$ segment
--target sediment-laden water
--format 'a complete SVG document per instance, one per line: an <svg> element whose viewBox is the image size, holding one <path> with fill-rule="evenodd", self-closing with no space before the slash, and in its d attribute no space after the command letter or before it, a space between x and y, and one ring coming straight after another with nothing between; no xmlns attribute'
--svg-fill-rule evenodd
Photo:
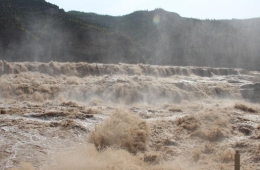
<svg viewBox="0 0 260 170"><path fill-rule="evenodd" d="M259 155L260 151L259 139L260 131L259 125L260 121L259 91L260 76L259 72L250 72L242 69L189 67L118 64L61 63L52 62L48 63L9 63L1 60L0 65L0 135L0 170L15 168L24 170L39 169L49 170L68 169L154 169L158 170L175 169L233 169L234 150L241 150L241 164L243 169L255 169L260 163Z"/></svg>

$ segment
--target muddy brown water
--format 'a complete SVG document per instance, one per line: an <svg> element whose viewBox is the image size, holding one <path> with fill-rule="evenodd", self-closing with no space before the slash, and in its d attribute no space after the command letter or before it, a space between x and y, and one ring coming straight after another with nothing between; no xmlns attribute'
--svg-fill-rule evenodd
<svg viewBox="0 0 260 170"><path fill-rule="evenodd" d="M58 63L54 62L46 63L9 63L1 60L0 65L0 135L0 169L2 170L18 167L21 162L27 162L32 165L24 165L24 169L64 169L65 165L69 169L198 169L232 169L234 150L240 150L243 169L256 169L260 164L259 156L260 152L259 138L260 132L260 107L258 103L251 103L250 92L258 93L256 84L260 82L259 72L250 72L240 69L161 66L120 64ZM119 110L126 110L131 114L137 115L149 125L149 135L146 145L146 150L133 155L119 148L108 148L104 153L97 152L89 140L90 135L97 125L109 118L111 114ZM245 99L242 91L246 88L248 92ZM103 159L103 165L99 161ZM118 163L119 159L122 164ZM256 94L252 94L253 98Z"/></svg>

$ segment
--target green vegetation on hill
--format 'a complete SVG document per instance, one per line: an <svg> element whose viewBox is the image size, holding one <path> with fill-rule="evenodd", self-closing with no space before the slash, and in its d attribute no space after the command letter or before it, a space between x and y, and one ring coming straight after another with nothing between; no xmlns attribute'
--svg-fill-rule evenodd
<svg viewBox="0 0 260 170"><path fill-rule="evenodd" d="M260 60L260 18L241 20L201 20L189 18L184 18L177 14L172 12L168 12L162 9L156 9L152 11L136 11L130 14L116 17L107 15L100 15L93 13L87 13L74 11L66 12L57 6L42 0L0 0L0 59L4 59L10 61L76 61L115 63L123 62L130 63L142 63L172 65L187 65L221 67L239 67L251 70L259 70Z"/></svg>
<svg viewBox="0 0 260 170"><path fill-rule="evenodd" d="M189 18L184 18L175 13L169 12L162 9L157 9L153 11L137 11L127 15L118 17L73 11L69 12L68 13L85 21L98 24L112 31L121 33L129 37L134 41L150 50L152 55L149 62L153 64L190 65L204 66L221 67L240 67L252 70L259 70L260 60L260 18L241 20L201 20Z"/></svg>
<svg viewBox="0 0 260 170"><path fill-rule="evenodd" d="M59 61L78 61L115 63L122 62L145 62L148 51L143 48L132 41L128 37L115 33L108 32L105 28L97 24L91 23L64 12L64 10L55 5L45 2L45 0L0 0L0 58L10 61L48 61L52 60Z"/></svg>

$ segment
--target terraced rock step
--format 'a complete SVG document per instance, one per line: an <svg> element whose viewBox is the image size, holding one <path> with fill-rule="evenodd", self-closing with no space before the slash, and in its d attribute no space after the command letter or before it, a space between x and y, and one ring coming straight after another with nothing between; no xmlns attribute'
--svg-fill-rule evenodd
<svg viewBox="0 0 260 170"><path fill-rule="evenodd" d="M86 63L59 63L55 62L43 63L33 63L31 62L13 63L0 60L0 75L5 74L18 74L24 72L36 72L43 73L51 75L64 75L82 77L88 76L117 75L134 75L166 77L177 75L190 76L194 75L202 77L211 77L215 75L240 75L238 74L246 75L250 73L244 69L228 68L220 68L200 67L186 66L188 67L172 66L161 66L155 65L135 64L102 64L96 63L92 64Z"/></svg>

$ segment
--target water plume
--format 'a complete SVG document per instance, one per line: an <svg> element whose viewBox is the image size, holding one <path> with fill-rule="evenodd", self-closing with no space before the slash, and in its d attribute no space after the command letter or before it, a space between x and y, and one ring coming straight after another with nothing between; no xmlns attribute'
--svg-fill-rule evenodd
<svg viewBox="0 0 260 170"><path fill-rule="evenodd" d="M112 114L109 119L106 120L97 126L96 126L94 131L91 133L90 138L90 142L94 143L96 147L99 151L101 151L109 147L118 147L124 149L125 149L129 152L135 154L139 151L145 151L146 149L146 144L149 132L148 127L145 121L143 121L137 116L127 112L118 110L118 111Z"/></svg>

